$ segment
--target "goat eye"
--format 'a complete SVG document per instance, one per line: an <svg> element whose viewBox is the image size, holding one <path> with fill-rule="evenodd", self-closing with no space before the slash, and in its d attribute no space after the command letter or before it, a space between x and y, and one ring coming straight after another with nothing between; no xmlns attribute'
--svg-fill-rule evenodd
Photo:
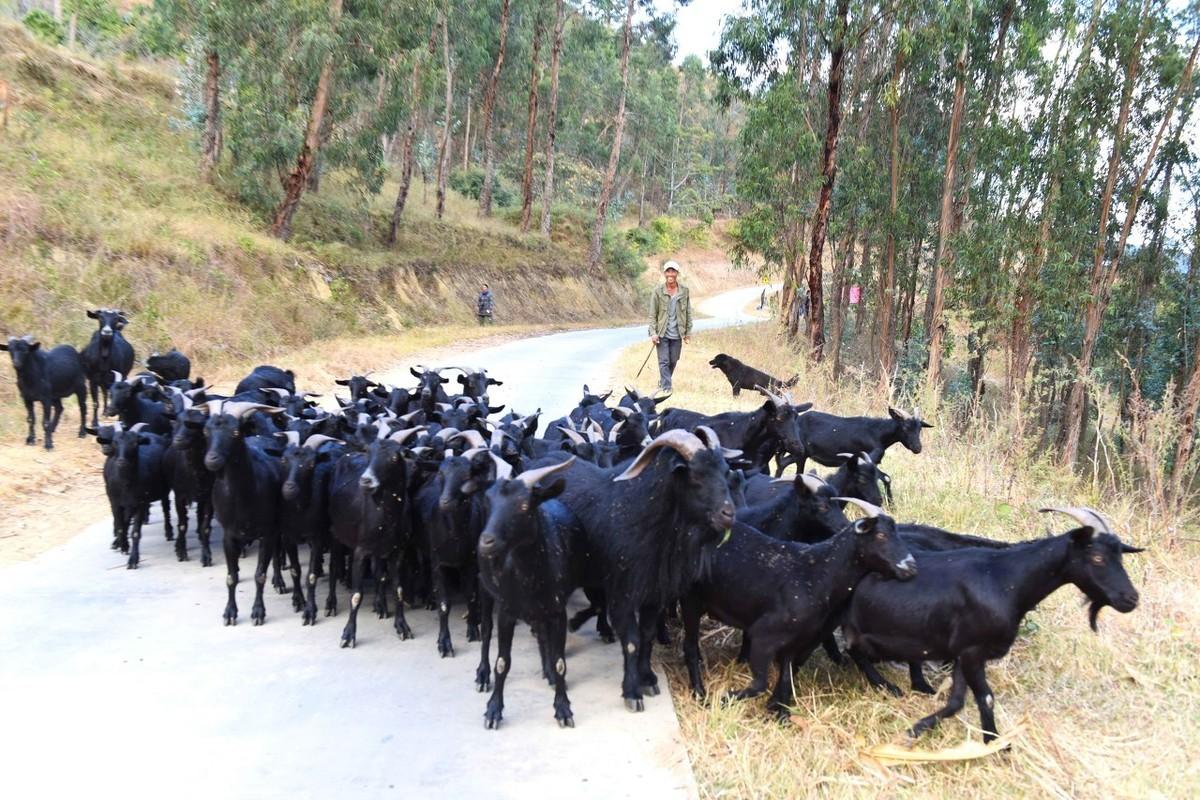
<svg viewBox="0 0 1200 800"><path fill-rule="evenodd" d="M1104 562L1104 556L1100 554L1094 554L1091 558L1092 563L1096 565L1102 565Z"/></svg>
<svg viewBox="0 0 1200 800"><path fill-rule="evenodd" d="M882 532L878 532L876 535L876 539L880 540L884 540L886 538L886 534Z"/></svg>

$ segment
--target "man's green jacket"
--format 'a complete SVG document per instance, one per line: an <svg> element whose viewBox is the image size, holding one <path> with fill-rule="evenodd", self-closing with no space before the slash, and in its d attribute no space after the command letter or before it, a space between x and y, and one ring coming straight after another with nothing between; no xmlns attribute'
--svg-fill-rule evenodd
<svg viewBox="0 0 1200 800"><path fill-rule="evenodd" d="M671 297L667 294L665 284L659 284L651 294L649 335L662 337L666 334L668 319L668 311ZM690 295L686 286L679 282L677 286L677 299L676 303L677 325L681 338L691 334L693 321L690 305Z"/></svg>

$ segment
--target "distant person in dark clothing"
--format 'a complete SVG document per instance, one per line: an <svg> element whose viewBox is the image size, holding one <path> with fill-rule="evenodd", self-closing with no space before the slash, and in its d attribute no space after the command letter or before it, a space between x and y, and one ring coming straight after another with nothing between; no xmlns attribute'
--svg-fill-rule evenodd
<svg viewBox="0 0 1200 800"><path fill-rule="evenodd" d="M477 316L481 325L493 324L494 301L494 297L490 290L488 284L484 283L481 291L477 300Z"/></svg>

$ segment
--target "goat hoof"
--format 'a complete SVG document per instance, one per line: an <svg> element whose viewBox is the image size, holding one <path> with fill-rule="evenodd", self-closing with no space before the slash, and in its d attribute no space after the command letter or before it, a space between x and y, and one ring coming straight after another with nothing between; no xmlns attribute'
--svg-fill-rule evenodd
<svg viewBox="0 0 1200 800"><path fill-rule="evenodd" d="M467 642L475 642L480 641L480 633L478 627L467 626Z"/></svg>
<svg viewBox="0 0 1200 800"><path fill-rule="evenodd" d="M573 716L569 711L563 716L555 714L560 728L574 728L575 726Z"/></svg>
<svg viewBox="0 0 1200 800"><path fill-rule="evenodd" d="M174 534L171 529L164 529L164 536L166 541L170 542L175 540Z"/></svg>
<svg viewBox="0 0 1200 800"><path fill-rule="evenodd" d="M138 568L138 561L132 559L127 562L127 569L133 570Z"/></svg>
<svg viewBox="0 0 1200 800"><path fill-rule="evenodd" d="M184 552L177 551L176 553L178 562L185 562L190 560L188 554Z"/></svg>
<svg viewBox="0 0 1200 800"><path fill-rule="evenodd" d="M482 693L491 690L491 684L490 679L480 680L477 677L476 684L476 688L477 692Z"/></svg>
<svg viewBox="0 0 1200 800"><path fill-rule="evenodd" d="M405 623L398 623L395 627L396 633L401 640L407 640L413 638L413 634L411 628Z"/></svg>
<svg viewBox="0 0 1200 800"><path fill-rule="evenodd" d="M494 712L490 711L485 712L485 729L492 730L498 730L502 719L502 714L498 711Z"/></svg>
<svg viewBox="0 0 1200 800"><path fill-rule="evenodd" d="M657 696L660 694L660 690L656 682L654 683L643 683L641 688L644 696Z"/></svg>
<svg viewBox="0 0 1200 800"><path fill-rule="evenodd" d="M85 429L81 429L77 434L78 438L85 438L87 437L87 433Z"/></svg>
<svg viewBox="0 0 1200 800"><path fill-rule="evenodd" d="M644 704L643 699L639 697L640 698L626 698L624 699L626 709L631 712L644 712Z"/></svg>
<svg viewBox="0 0 1200 800"><path fill-rule="evenodd" d="M885 681L879 688L881 688L885 690L894 697L899 697L903 696L903 691L896 685L890 682Z"/></svg>

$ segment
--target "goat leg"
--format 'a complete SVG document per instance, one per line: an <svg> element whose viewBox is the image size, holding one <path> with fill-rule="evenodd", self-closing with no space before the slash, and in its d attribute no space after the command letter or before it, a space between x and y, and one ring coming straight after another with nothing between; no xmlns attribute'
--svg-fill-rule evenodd
<svg viewBox="0 0 1200 800"><path fill-rule="evenodd" d="M276 592L284 595L287 591L287 586L283 576L283 560L286 556L282 547L276 548L272 556L272 566L273 570L272 579L272 585ZM260 543L260 549L265 545L265 541Z"/></svg>
<svg viewBox="0 0 1200 800"><path fill-rule="evenodd" d="M404 552L403 548L397 548L392 561L392 573L395 577L396 605L396 610L394 622L394 630L401 640L406 640L413 637L413 633L406 620L404 608L404 593L403 582Z"/></svg>
<svg viewBox="0 0 1200 800"><path fill-rule="evenodd" d="M127 563L127 569L137 569L140 559L140 547L141 529L148 514L148 508L144 505L139 505L133 515L131 541L129 547L129 555Z"/></svg>
<svg viewBox="0 0 1200 800"><path fill-rule="evenodd" d="M454 657L454 652L449 628L450 606L449 595L446 578L446 568L435 562L431 564L435 596L438 603L439 631L437 642L438 651L441 657Z"/></svg>
<svg viewBox="0 0 1200 800"><path fill-rule="evenodd" d="M325 617L335 616L337 612L337 602L336 593L342 570L344 569L344 561L342 557L342 545L335 541L331 543L330 554L329 583L329 591L325 606Z"/></svg>
<svg viewBox="0 0 1200 800"><path fill-rule="evenodd" d="M287 551L289 562L290 575L292 579L292 595L293 611L298 612L306 607L306 599L301 585L300 574L300 562L297 542L293 539L289 538L284 545Z"/></svg>
<svg viewBox="0 0 1200 800"><path fill-rule="evenodd" d="M620 638L624 663L622 689L622 694L627 710L634 712L644 711L644 704L638 667L638 658L641 641L641 636L636 615L632 610L621 609L614 612L613 617Z"/></svg>
<svg viewBox="0 0 1200 800"><path fill-rule="evenodd" d="M574 727L574 721L570 703L567 693L565 652L566 618L565 612L547 621L544 633L548 643L548 653L553 663L553 680L555 691L554 703L555 717L560 727Z"/></svg>
<svg viewBox="0 0 1200 800"><path fill-rule="evenodd" d="M978 657L973 654L969 656L964 654L959 661L963 666L964 676L974 695L980 715L984 744L994 741L998 734L996 727L994 715L994 697L986 679L986 659Z"/></svg>
<svg viewBox="0 0 1200 800"><path fill-rule="evenodd" d="M697 699L703 700L707 694L703 683L699 643L699 625L701 617L701 605L698 600L691 597L685 597L681 604L684 630L683 647L683 653L688 672L691 690ZM743 644L746 640L743 635Z"/></svg>
<svg viewBox="0 0 1200 800"><path fill-rule="evenodd" d="M916 738L937 726L940 720L953 716L961 710L964 704L967 685L961 661L956 661L954 668L950 693L946 706L930 715L923 718L915 723L911 728L909 732L910 737Z"/></svg>
<svg viewBox="0 0 1200 800"><path fill-rule="evenodd" d="M358 611L362 601L362 594L363 576L367 555L360 547L355 547L351 557L351 594L349 619L343 631L341 639L341 647L356 648L356 625Z"/></svg>
<svg viewBox="0 0 1200 800"><path fill-rule="evenodd" d="M909 668L911 688L915 691L925 694L932 695L936 694L936 690L927 681L923 673L922 666L923 662L909 662Z"/></svg>
<svg viewBox="0 0 1200 800"><path fill-rule="evenodd" d="M226 580L228 592L227 605L224 614L224 625L236 625L237 617L237 606L235 596L235 589L238 579L238 571L241 548L234 535L231 531L225 531L222 542L227 566L227 576Z"/></svg>
<svg viewBox="0 0 1200 800"><path fill-rule="evenodd" d="M508 672L511 668L511 649L516 619L505 612L502 606L497 606L498 654L495 665L495 678L493 691L485 709L485 728L490 729L498 729L502 719L504 686Z"/></svg>
<svg viewBox="0 0 1200 800"><path fill-rule="evenodd" d="M211 538L212 522L214 510L211 493L206 493L197 503L197 530L201 548L201 567L209 567L213 565L210 540Z"/></svg>
<svg viewBox="0 0 1200 800"><path fill-rule="evenodd" d="M164 495L161 501L161 505L164 519L164 536L166 541L174 541L174 530L172 524L170 510L170 502L169 495Z"/></svg>
<svg viewBox="0 0 1200 800"><path fill-rule="evenodd" d="M79 407L81 420L78 435L79 438L86 438L87 434L86 425L87 419L86 396L86 389L81 388L75 392Z"/></svg>
<svg viewBox="0 0 1200 800"><path fill-rule="evenodd" d="M174 498L178 523L177 528L177 535L175 543L175 551L178 561L184 561L188 560L186 539L188 527L188 498L177 491L174 494Z"/></svg>
<svg viewBox="0 0 1200 800"><path fill-rule="evenodd" d="M25 403L27 413L28 433L26 441L26 445L36 445L36 440L35 432L36 416L34 406L34 401L28 398Z"/></svg>
<svg viewBox="0 0 1200 800"><path fill-rule="evenodd" d="M47 400L42 401L42 410L43 414L42 421L42 425L44 437L44 449L49 450L53 449L53 427L51 422L52 414L51 402Z"/></svg>
<svg viewBox="0 0 1200 800"><path fill-rule="evenodd" d="M727 692L725 697L726 701L747 699L759 696L766 691L768 680L769 667L774 655L773 651L779 649L770 647L770 643L775 637L771 636L766 628L753 632L749 660L749 665L752 676L750 683L744 689Z"/></svg>
<svg viewBox="0 0 1200 800"><path fill-rule="evenodd" d="M491 676L490 647L493 628L494 600L489 592L481 592L481 609L480 662L476 672L476 687L478 692L483 692L491 689Z"/></svg>
<svg viewBox="0 0 1200 800"><path fill-rule="evenodd" d="M851 646L850 655L853 661L873 688L884 689L897 698L903 694L901 689L896 685L885 679L878 671L873 663L860 651Z"/></svg>
<svg viewBox="0 0 1200 800"><path fill-rule="evenodd" d="M642 646L638 656L638 666L639 680L644 694L648 696L659 696L658 678L651 668L651 655L657 629L661 621L663 612L660 608L653 606L644 606L638 614Z"/></svg>
<svg viewBox="0 0 1200 800"><path fill-rule="evenodd" d="M265 612L264 592L267 579L267 573L272 559L277 557L277 533L269 532L261 538L259 545L259 553L255 573L255 598L251 616L255 626L261 625L265 622L266 610Z"/></svg>

